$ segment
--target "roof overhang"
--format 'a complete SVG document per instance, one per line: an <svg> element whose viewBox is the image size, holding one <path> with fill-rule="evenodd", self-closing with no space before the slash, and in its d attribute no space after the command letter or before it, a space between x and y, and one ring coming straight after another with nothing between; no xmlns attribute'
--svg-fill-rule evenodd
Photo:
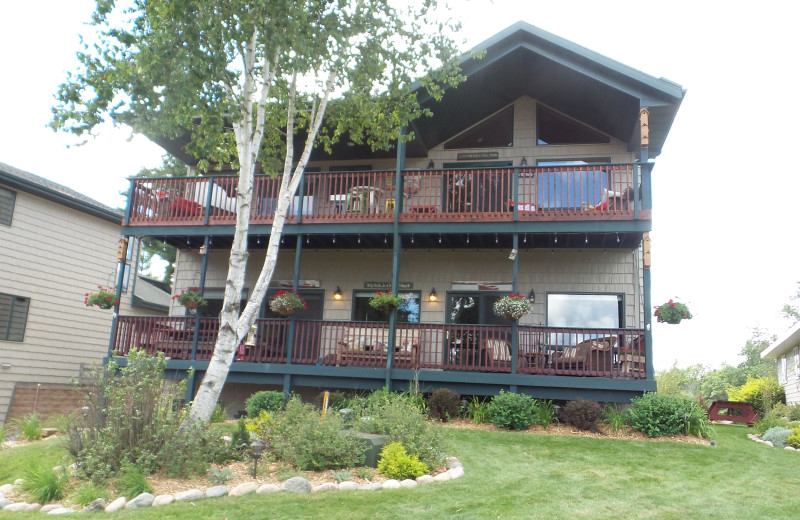
<svg viewBox="0 0 800 520"><path fill-rule="evenodd" d="M800 323L796 327L790 330L782 337L777 340L761 353L761 358L777 359L783 355L790 352L795 347L800 346Z"/></svg>

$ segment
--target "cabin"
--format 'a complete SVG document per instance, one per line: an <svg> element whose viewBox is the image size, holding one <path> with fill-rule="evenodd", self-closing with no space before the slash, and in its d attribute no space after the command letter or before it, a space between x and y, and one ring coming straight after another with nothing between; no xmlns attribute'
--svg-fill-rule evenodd
<svg viewBox="0 0 800 520"><path fill-rule="evenodd" d="M783 386L787 404L791 406L800 404L800 324L797 324L770 345L760 354L763 359L777 359L778 382Z"/></svg>
<svg viewBox="0 0 800 520"><path fill-rule="evenodd" d="M651 176L685 92L673 82L648 75L521 21L477 46L483 58L466 57L461 64L466 81L437 101L422 97L433 116L412 122L413 139L386 153L350 142L340 142L329 154L318 148L312 155L284 228L272 292L295 288L308 307L288 317L273 313L265 302L252 334L242 345L226 382L222 401L234 405L261 388L307 393L337 389L407 388L412 384L427 392L444 386L463 395L494 395L502 389L553 400L586 399L621 403L656 388L652 362L650 247L652 207ZM173 302L169 316L118 316L111 347L118 357L137 347L168 355L170 370L196 369L190 388L200 381L213 349L236 213L236 176L222 173L182 178L132 178L122 232L128 238L157 237L178 248L173 294L192 288L201 289L209 305L190 311ZM257 175L251 205L248 272L242 299L246 301L265 257L278 191L278 180ZM493 305L501 297L514 293L527 298L532 311L516 320L494 314ZM396 310L375 310L368 303L375 292L392 290L404 299ZM176 145L162 144L190 166L197 162Z"/></svg>

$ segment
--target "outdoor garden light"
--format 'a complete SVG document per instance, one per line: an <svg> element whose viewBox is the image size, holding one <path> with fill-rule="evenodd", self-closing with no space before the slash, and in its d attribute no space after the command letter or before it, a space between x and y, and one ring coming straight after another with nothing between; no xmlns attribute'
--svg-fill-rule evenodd
<svg viewBox="0 0 800 520"><path fill-rule="evenodd" d="M262 454L265 448L265 444L262 442L257 440L250 444L253 459L254 463L253 472L253 478L256 478L257 469L257 465L258 461Z"/></svg>
<svg viewBox="0 0 800 520"><path fill-rule="evenodd" d="M334 300L338 301L342 300L342 293L339 286L338 285L333 295L334 299Z"/></svg>
<svg viewBox="0 0 800 520"><path fill-rule="evenodd" d="M437 301L438 298L434 287L432 289L429 295L429 301L433 302Z"/></svg>

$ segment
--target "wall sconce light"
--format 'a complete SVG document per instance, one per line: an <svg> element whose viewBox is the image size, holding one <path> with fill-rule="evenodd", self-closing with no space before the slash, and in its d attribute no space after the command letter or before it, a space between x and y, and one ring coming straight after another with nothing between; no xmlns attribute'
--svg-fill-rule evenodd
<svg viewBox="0 0 800 520"><path fill-rule="evenodd" d="M435 288L432 288L430 293L429 296L429 301L432 302L436 302L438 299L438 297L436 293Z"/></svg>
<svg viewBox="0 0 800 520"><path fill-rule="evenodd" d="M434 161L431 159L428 164L428 169L434 169L435 167Z"/></svg>
<svg viewBox="0 0 800 520"><path fill-rule="evenodd" d="M334 300L338 301L342 300L342 294L341 290L339 286L338 285L333 295L334 299Z"/></svg>
<svg viewBox="0 0 800 520"><path fill-rule="evenodd" d="M531 304L535 303L535 293L533 289L532 288L528 296L528 299Z"/></svg>
<svg viewBox="0 0 800 520"><path fill-rule="evenodd" d="M200 247L199 252L200 255L206 255L207 253L207 248L205 244Z"/></svg>
<svg viewBox="0 0 800 520"><path fill-rule="evenodd" d="M520 162L519 166L522 167L526 167L528 164L526 158L527 157L523 157L521 161Z"/></svg>

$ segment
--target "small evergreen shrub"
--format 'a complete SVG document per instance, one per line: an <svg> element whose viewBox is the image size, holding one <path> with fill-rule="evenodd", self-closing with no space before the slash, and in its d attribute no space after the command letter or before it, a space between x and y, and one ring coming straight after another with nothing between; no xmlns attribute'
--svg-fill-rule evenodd
<svg viewBox="0 0 800 520"><path fill-rule="evenodd" d="M22 489L33 496L37 502L44 504L54 501L59 500L64 496L64 492L69 478L64 470L57 471L40 465L33 465L26 470L24 480L22 485Z"/></svg>
<svg viewBox="0 0 800 520"><path fill-rule="evenodd" d="M363 463L366 446L359 438L344 434L342 422L337 414L329 414L324 419L319 411L309 404L303 404L299 398L292 398L287 403L284 411L276 413L271 420L271 446L279 458L303 470L318 470L342 468Z"/></svg>
<svg viewBox="0 0 800 520"><path fill-rule="evenodd" d="M427 465L420 461L417 456L408 454L402 444L394 442L387 445L382 449L378 463L378 471L388 478L400 480L409 479L413 479L426 474L429 471Z"/></svg>
<svg viewBox="0 0 800 520"><path fill-rule="evenodd" d="M568 402L564 409L564 416L567 423L576 427L582 430L591 430L596 428L596 424L602 415L602 411L599 404L594 401L579 399Z"/></svg>
<svg viewBox="0 0 800 520"><path fill-rule="evenodd" d="M792 429L786 428L778 426L768 429L762 436L762 440L772 442L775 447L784 448L786 445L787 438L792 434Z"/></svg>
<svg viewBox="0 0 800 520"><path fill-rule="evenodd" d="M230 446L233 449L241 453L249 449L250 447L250 434L247 428L247 423L245 417L240 417L237 422L237 427L231 437Z"/></svg>
<svg viewBox="0 0 800 520"><path fill-rule="evenodd" d="M490 421L499 427L507 429L522 430L530 427L534 420L534 411L536 404L532 398L526 395L508 392L501 390L499 394L493 398L489 406Z"/></svg>
<svg viewBox="0 0 800 520"><path fill-rule="evenodd" d="M426 400L427 410L431 418L445 422L447 422L458 415L460 403L460 395L446 388L440 388L430 394Z"/></svg>
<svg viewBox="0 0 800 520"><path fill-rule="evenodd" d="M246 414L250 418L254 418L258 416L261 411L276 412L283 410L285 403L283 393L278 391L261 391L253 394L246 400L245 405Z"/></svg>
<svg viewBox="0 0 800 520"><path fill-rule="evenodd" d="M747 402L751 404L755 413L759 417L764 417L772 408L776 404L785 402L785 395L784 390L775 377L768 377L756 378L748 377L747 383L737 388L728 389L728 400L738 402Z"/></svg>

